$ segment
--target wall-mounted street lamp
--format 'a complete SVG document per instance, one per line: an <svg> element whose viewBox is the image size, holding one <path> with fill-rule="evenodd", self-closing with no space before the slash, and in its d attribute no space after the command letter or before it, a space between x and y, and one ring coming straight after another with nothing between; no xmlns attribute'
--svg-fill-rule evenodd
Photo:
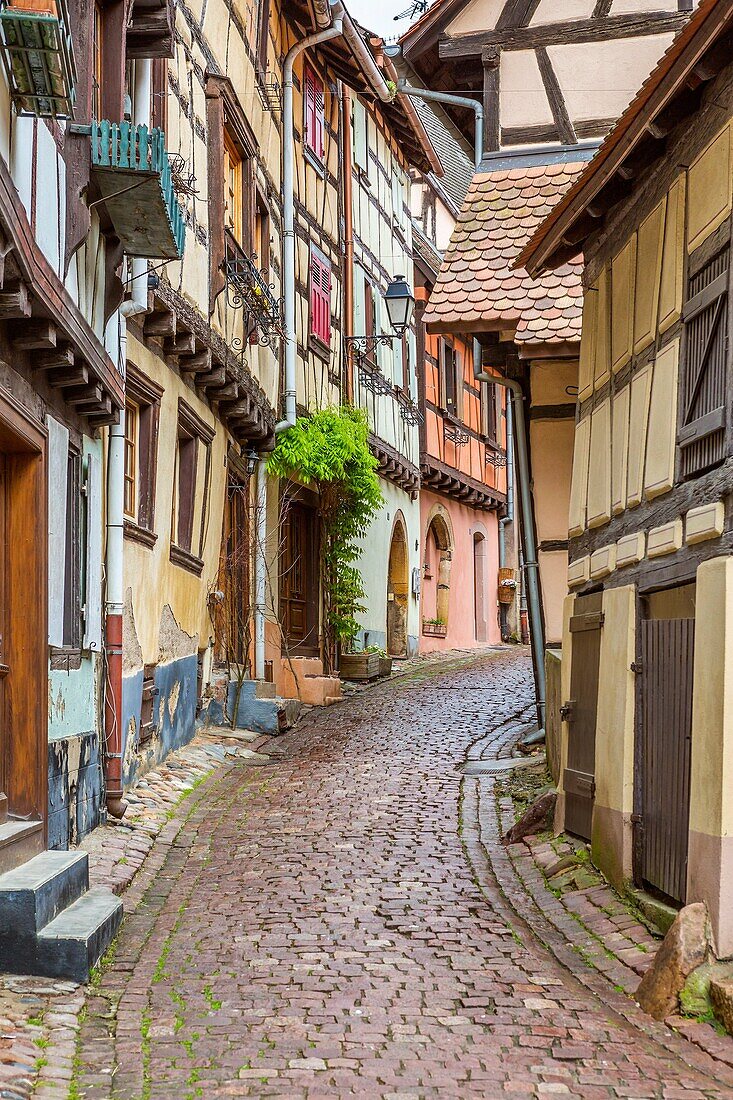
<svg viewBox="0 0 733 1100"><path fill-rule="evenodd" d="M405 394L397 394L394 386L382 373L373 360L374 353L379 346L390 346L396 341L402 340L410 325L415 303L415 298L409 285L403 275L396 275L390 282L384 295L384 301L392 333L380 333L348 336L345 340L347 353L353 356L357 366L361 385L376 395L396 394L399 398L400 412L406 422L413 424L420 422L421 415L416 405Z"/></svg>

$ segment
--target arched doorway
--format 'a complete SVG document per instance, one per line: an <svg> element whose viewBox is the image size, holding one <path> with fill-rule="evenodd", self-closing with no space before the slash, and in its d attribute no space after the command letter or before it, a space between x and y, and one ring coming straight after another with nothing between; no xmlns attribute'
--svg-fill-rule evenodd
<svg viewBox="0 0 733 1100"><path fill-rule="evenodd" d="M448 516L444 509L437 506L429 518L425 542L424 582L422 612L423 621L433 625L431 633L444 637L447 633L449 613L451 569L453 549L453 537Z"/></svg>
<svg viewBox="0 0 733 1100"><path fill-rule="evenodd" d="M487 642L486 587L486 538L480 531L473 534L474 595L474 605L475 639L480 642Z"/></svg>
<svg viewBox="0 0 733 1100"><path fill-rule="evenodd" d="M407 656L407 621L409 590L407 533L403 515L399 512L395 519L390 547L387 584L387 651L390 656L401 657Z"/></svg>

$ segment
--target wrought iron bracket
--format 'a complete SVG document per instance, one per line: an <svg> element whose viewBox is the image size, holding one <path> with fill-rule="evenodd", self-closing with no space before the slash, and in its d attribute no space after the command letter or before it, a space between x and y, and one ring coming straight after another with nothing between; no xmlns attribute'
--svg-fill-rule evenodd
<svg viewBox="0 0 733 1100"><path fill-rule="evenodd" d="M224 268L226 283L227 303L232 309L244 309L251 331L257 330L257 341L260 345L272 347L276 339L284 339L283 300L275 297L273 284L269 284L251 259L242 254L233 259L225 261Z"/></svg>

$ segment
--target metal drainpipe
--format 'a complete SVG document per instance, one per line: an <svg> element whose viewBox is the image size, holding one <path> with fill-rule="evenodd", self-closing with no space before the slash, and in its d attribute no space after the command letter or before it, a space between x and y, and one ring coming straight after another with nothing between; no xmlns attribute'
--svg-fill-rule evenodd
<svg viewBox="0 0 733 1100"><path fill-rule="evenodd" d="M122 682L124 589L123 555L124 537L124 474L125 410L123 406L117 424L110 426L108 441L106 522L106 578L105 641L108 687L105 697L105 777L107 809L113 817L121 818L127 809L122 780L123 731ZM134 257L130 264L132 279L132 297L120 306L120 333L119 353L121 365L125 370L127 357L127 321L130 317L147 311L147 259ZM134 107L134 125L149 125L150 119L151 60L139 58L135 64Z"/></svg>
<svg viewBox="0 0 733 1100"><path fill-rule="evenodd" d="M475 116L474 159L475 167L479 166L483 157L483 122L484 116L483 105L479 100L452 93L442 92L419 88L409 85L405 79L401 78L397 84L397 93L432 101L451 104L465 107L474 111Z"/></svg>
<svg viewBox="0 0 733 1100"><path fill-rule="evenodd" d="M504 567L506 563L506 540L505 529L514 519L514 491L513 448L513 415L511 402L507 402L506 413L506 443L507 465L507 513L499 522L499 567Z"/></svg>
<svg viewBox="0 0 733 1100"><path fill-rule="evenodd" d="M546 702L546 685L544 659L545 644L540 595L538 558L531 505L529 467L525 420L523 410L524 393L518 381L499 376L490 375L482 370L476 375L477 379L506 387L511 394L513 407L514 435L516 446L519 487L519 497L526 554L524 564L526 572L530 632L537 697L537 706L539 730L522 741L526 744L534 743L544 739Z"/></svg>

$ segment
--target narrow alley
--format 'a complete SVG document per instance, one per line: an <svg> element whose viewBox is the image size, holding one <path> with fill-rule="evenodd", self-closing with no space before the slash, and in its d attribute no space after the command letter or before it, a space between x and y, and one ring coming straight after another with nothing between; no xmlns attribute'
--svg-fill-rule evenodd
<svg viewBox="0 0 733 1100"><path fill-rule="evenodd" d="M625 997L614 1008L598 999L578 957L573 977L511 911L491 868L492 777L463 774L467 754L474 759L504 754L532 695L530 661L524 649L424 669L367 691L346 705L313 711L276 746L282 756L273 767L253 769L236 764L216 772L185 804L182 826L158 874L144 866L126 900L127 916L115 951L89 993L70 1094L90 1099L219 1096L356 1096L393 1098L450 1096L707 1097L731 1095L725 1067L640 1013Z"/></svg>

